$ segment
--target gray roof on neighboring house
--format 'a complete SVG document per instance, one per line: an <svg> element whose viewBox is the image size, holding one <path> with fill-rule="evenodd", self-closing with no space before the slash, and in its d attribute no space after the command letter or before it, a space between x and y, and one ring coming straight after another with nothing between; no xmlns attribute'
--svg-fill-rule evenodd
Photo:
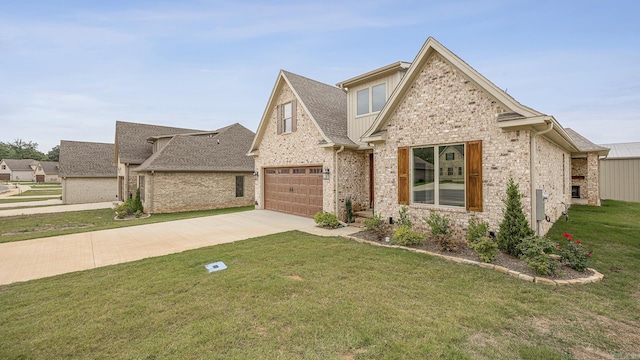
<svg viewBox="0 0 640 360"><path fill-rule="evenodd" d="M1 160L4 161L8 168L12 171L33 171L33 167L32 169L31 166L36 166L38 162L38 161L31 159L5 159Z"/></svg>
<svg viewBox="0 0 640 360"><path fill-rule="evenodd" d="M340 89L334 86L329 85L283 70L281 70L320 128L324 135L337 145L346 145L353 146L357 145L347 136L347 95Z"/></svg>
<svg viewBox="0 0 640 360"><path fill-rule="evenodd" d="M163 148L152 155L141 165L133 170L138 171L222 171L254 172L254 158L246 155L246 149L250 147L255 134L241 125L237 123L218 130L218 134L204 135L175 135Z"/></svg>
<svg viewBox="0 0 640 360"><path fill-rule="evenodd" d="M147 139L154 136L171 135L185 133L201 132L203 130L188 129L154 125L134 123L121 121L116 121L116 148L117 154L121 163L130 164L141 164L151 156L153 152L153 148L152 144L148 143Z"/></svg>
<svg viewBox="0 0 640 360"><path fill-rule="evenodd" d="M39 163L42 167L43 172L48 175L56 175L60 172L58 168L59 162L41 161Z"/></svg>
<svg viewBox="0 0 640 360"><path fill-rule="evenodd" d="M599 152L606 153L609 149L605 147L595 144L584 137L572 129L570 128L565 128L565 130L570 137L581 152Z"/></svg>
<svg viewBox="0 0 640 360"><path fill-rule="evenodd" d="M603 147L610 148L610 151L607 157L608 159L629 158L640 158L640 142L632 142L628 143L622 143L606 144L602 144Z"/></svg>
<svg viewBox="0 0 640 360"><path fill-rule="evenodd" d="M62 140L60 144L59 167L59 176L64 177L117 177L117 167L114 163L114 144L72 141L68 141Z"/></svg>

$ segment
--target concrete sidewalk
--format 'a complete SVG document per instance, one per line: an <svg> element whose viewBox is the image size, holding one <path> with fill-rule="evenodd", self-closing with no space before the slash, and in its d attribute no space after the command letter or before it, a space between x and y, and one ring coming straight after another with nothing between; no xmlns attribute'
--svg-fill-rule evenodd
<svg viewBox="0 0 640 360"><path fill-rule="evenodd" d="M160 256L208 246L293 230L298 230L322 236L336 236L350 234L360 231L360 228L350 227L332 230L317 228L313 219L264 210L254 210L243 212L106 230L0 244L0 285L52 276L77 271L137 260L149 257Z"/></svg>

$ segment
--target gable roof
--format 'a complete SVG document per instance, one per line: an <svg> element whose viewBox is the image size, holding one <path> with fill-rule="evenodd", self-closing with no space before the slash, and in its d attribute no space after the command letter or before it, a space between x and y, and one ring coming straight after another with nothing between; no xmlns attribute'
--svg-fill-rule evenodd
<svg viewBox="0 0 640 360"><path fill-rule="evenodd" d="M253 142L250 149L250 153L256 150L261 140L269 120L270 110L276 105L277 97L277 90L284 84L288 85L298 100L299 104L310 116L312 122L316 127L323 139L322 144L328 146L341 146L358 147L347 135L347 95L340 89L281 69L267 104Z"/></svg>
<svg viewBox="0 0 640 360"><path fill-rule="evenodd" d="M593 143L572 129L570 128L565 128L566 131L572 139L577 146L580 152L584 153L591 152L596 152L602 156L606 156L609 152L609 148L604 147Z"/></svg>
<svg viewBox="0 0 640 360"><path fill-rule="evenodd" d="M116 121L116 126L114 163L119 161L122 163L129 164L141 164L153 154L153 145L147 142L147 139L153 136L171 135L189 133L201 132L202 130L179 128L156 125L144 124L120 121Z"/></svg>
<svg viewBox="0 0 640 360"><path fill-rule="evenodd" d="M155 153L142 164L133 170L138 171L227 171L254 172L254 159L246 155L246 150L250 145L255 134L238 123L217 130L215 134L201 135L174 135L163 148Z"/></svg>
<svg viewBox="0 0 640 360"><path fill-rule="evenodd" d="M117 166L113 163L114 155L114 144L88 142L70 141L62 140L60 144L59 167L59 176L66 177L117 177Z"/></svg>
<svg viewBox="0 0 640 360"><path fill-rule="evenodd" d="M4 159L2 160L11 171L33 171L33 168L30 166L37 166L38 161L31 159Z"/></svg>
<svg viewBox="0 0 640 360"><path fill-rule="evenodd" d="M59 172L59 168L58 170L59 162L41 161L39 163L42 168L43 172L48 175L57 175Z"/></svg>
<svg viewBox="0 0 640 360"><path fill-rule="evenodd" d="M640 142L631 142L627 143L622 143L606 144L600 145L611 149L606 159L612 159L635 158L640 158Z"/></svg>
<svg viewBox="0 0 640 360"><path fill-rule="evenodd" d="M362 136L362 141L379 141L385 139L385 126L395 110L411 87L413 83L420 74L421 70L432 55L436 53L458 70L485 92L509 112L498 116L497 121L500 127L506 129L530 129L539 132L559 145L571 152L579 152L578 147L570 136L554 117L539 112L520 103L498 87L460 58L433 38L429 36L404 76L392 94L372 125Z"/></svg>

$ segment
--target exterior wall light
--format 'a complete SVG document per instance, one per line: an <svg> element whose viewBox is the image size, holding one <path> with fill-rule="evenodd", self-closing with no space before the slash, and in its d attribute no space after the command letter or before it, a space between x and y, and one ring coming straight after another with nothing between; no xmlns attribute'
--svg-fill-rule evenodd
<svg viewBox="0 0 640 360"><path fill-rule="evenodd" d="M258 179L259 177L259 173L257 170L253 172L253 175L254 179Z"/></svg>
<svg viewBox="0 0 640 360"><path fill-rule="evenodd" d="M325 167L322 173L323 175L323 180L329 180L330 178L330 169L327 167Z"/></svg>

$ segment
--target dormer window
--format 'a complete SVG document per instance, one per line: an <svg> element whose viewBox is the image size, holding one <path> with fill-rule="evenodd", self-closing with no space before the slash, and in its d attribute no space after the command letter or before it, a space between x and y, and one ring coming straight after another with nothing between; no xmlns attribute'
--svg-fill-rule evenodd
<svg viewBox="0 0 640 360"><path fill-rule="evenodd" d="M386 83L382 83L374 86L357 91L357 116L378 112L382 109L386 101Z"/></svg>

